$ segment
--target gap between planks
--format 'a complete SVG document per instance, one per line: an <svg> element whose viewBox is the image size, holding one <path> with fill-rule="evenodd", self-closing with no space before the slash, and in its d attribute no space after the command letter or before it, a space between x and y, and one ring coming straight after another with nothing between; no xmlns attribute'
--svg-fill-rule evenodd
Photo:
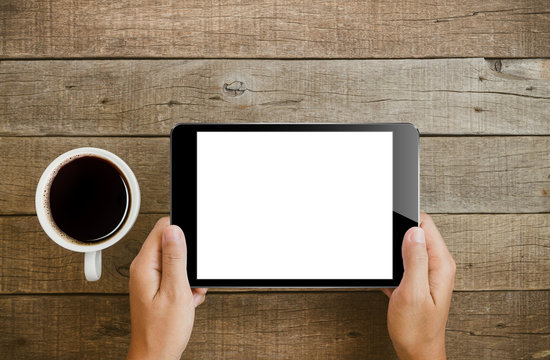
<svg viewBox="0 0 550 360"><path fill-rule="evenodd" d="M270 288L245 289L238 288L234 289L208 288L207 296L213 294L240 294L249 294L253 295L260 294L320 294L329 293L333 294L358 293L368 293L380 291L380 288L369 288L365 289L353 288L346 289L340 288L336 289L332 288L322 289L317 288L309 290L308 288L280 288L282 289ZM16 293L0 293L0 298L19 297L65 297L70 296L75 297L98 296L115 297L128 296L129 293L106 293L99 292L75 293L28 293L18 292ZM550 291L550 288L541 288L539 289L499 289L495 290L487 289L475 290L477 289L461 290L454 289L452 293L499 293L522 292L541 292Z"/></svg>

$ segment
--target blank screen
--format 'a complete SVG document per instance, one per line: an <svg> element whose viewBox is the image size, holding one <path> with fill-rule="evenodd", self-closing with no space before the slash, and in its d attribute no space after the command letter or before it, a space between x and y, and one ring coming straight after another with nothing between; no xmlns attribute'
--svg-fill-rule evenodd
<svg viewBox="0 0 550 360"><path fill-rule="evenodd" d="M393 193L392 162L393 132L208 132L197 132L197 279L392 279L392 197Z"/></svg>

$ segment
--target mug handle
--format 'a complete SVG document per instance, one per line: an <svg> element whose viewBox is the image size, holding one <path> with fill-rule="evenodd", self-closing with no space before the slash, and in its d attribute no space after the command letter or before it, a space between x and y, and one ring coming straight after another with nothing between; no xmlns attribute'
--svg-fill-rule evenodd
<svg viewBox="0 0 550 360"><path fill-rule="evenodd" d="M102 261L101 250L97 251L87 252L85 254L85 261L84 268L85 276L88 281L96 281L100 279L101 275L102 265Z"/></svg>

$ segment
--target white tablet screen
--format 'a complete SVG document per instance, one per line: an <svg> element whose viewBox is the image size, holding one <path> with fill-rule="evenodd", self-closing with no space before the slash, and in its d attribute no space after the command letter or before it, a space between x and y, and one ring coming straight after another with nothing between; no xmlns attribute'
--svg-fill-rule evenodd
<svg viewBox="0 0 550 360"><path fill-rule="evenodd" d="M227 132L199 132L197 134L197 279L392 279L392 213L393 209L392 132Z"/></svg>

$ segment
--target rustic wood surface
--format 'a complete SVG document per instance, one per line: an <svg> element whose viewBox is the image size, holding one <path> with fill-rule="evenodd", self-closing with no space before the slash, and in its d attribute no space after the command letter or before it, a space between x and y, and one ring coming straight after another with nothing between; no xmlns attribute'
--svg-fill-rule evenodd
<svg viewBox="0 0 550 360"><path fill-rule="evenodd" d="M550 290L550 214L456 215L432 215L457 263L455 289L459 291L504 290ZM106 293L119 294L128 292L129 266L150 230L162 214L141 214L135 226L123 241L103 251L103 274L100 282L87 282L83 277L83 255L65 250L49 240L42 230L35 216L0 216L0 293L8 294L69 293ZM258 291L272 291L269 289L258 289ZM237 289L223 289L228 292ZM220 291L212 288L211 292Z"/></svg>
<svg viewBox="0 0 550 360"><path fill-rule="evenodd" d="M212 2L192 1L134 1L0 0L0 359L123 359L129 342L128 267L151 227L169 209L169 130L179 122L413 122L421 131L421 209L432 213L457 263L456 286L447 326L448 359L550 359L550 52L550 4L547 0L431 1L247 1ZM386 329L387 298L378 291L359 289L211 289L205 304L198 308L194 331L183 359L396 359ZM138 177L142 192L142 212L128 237L103 253L103 278L91 284L83 280L83 256L60 248L46 237L35 216L34 193L39 176L51 160L66 150L88 145L110 149L128 162Z"/></svg>
<svg viewBox="0 0 550 360"><path fill-rule="evenodd" d="M463 57L550 57L550 4L544 0L496 0L486 1L468 0L457 2L438 0L403 1L397 0L378 1L374 0L362 1L345 0L328 2L280 0L207 2L199 1L103 1L83 2L63 0L3 0L0 9L0 17L3 30L0 39L0 56L6 58L137 57L236 58L372 58Z"/></svg>
<svg viewBox="0 0 550 360"><path fill-rule="evenodd" d="M396 359L386 329L387 298L379 292L273 292L267 293L211 294L197 310L193 333L183 359L361 359ZM58 359L119 359L124 357L129 340L130 324L128 299L126 295L20 296L0 296L0 321L11 326L0 326L0 352L10 355L10 359L41 359L54 357ZM550 291L499 291L495 292L456 292L453 297L446 338L449 359L545 359L550 343L548 339L550 308Z"/></svg>
<svg viewBox="0 0 550 360"><path fill-rule="evenodd" d="M86 135L167 135L176 123L185 122L413 122L423 134L475 134L550 135L550 60L533 59L519 60L490 60L476 59L294 61L268 60L215 60L29 61L0 61L0 135Z"/></svg>
<svg viewBox="0 0 550 360"><path fill-rule="evenodd" d="M547 212L550 208L550 136L518 136L492 137L421 137L420 164L421 209L430 213L493 213ZM145 213L169 213L169 138L96 137L0 137L0 152L4 160L0 164L0 214L35 214L34 196L39 177L50 162L64 152L75 147L92 146L103 148L113 152L126 161L135 173L142 191L141 211Z"/></svg>

